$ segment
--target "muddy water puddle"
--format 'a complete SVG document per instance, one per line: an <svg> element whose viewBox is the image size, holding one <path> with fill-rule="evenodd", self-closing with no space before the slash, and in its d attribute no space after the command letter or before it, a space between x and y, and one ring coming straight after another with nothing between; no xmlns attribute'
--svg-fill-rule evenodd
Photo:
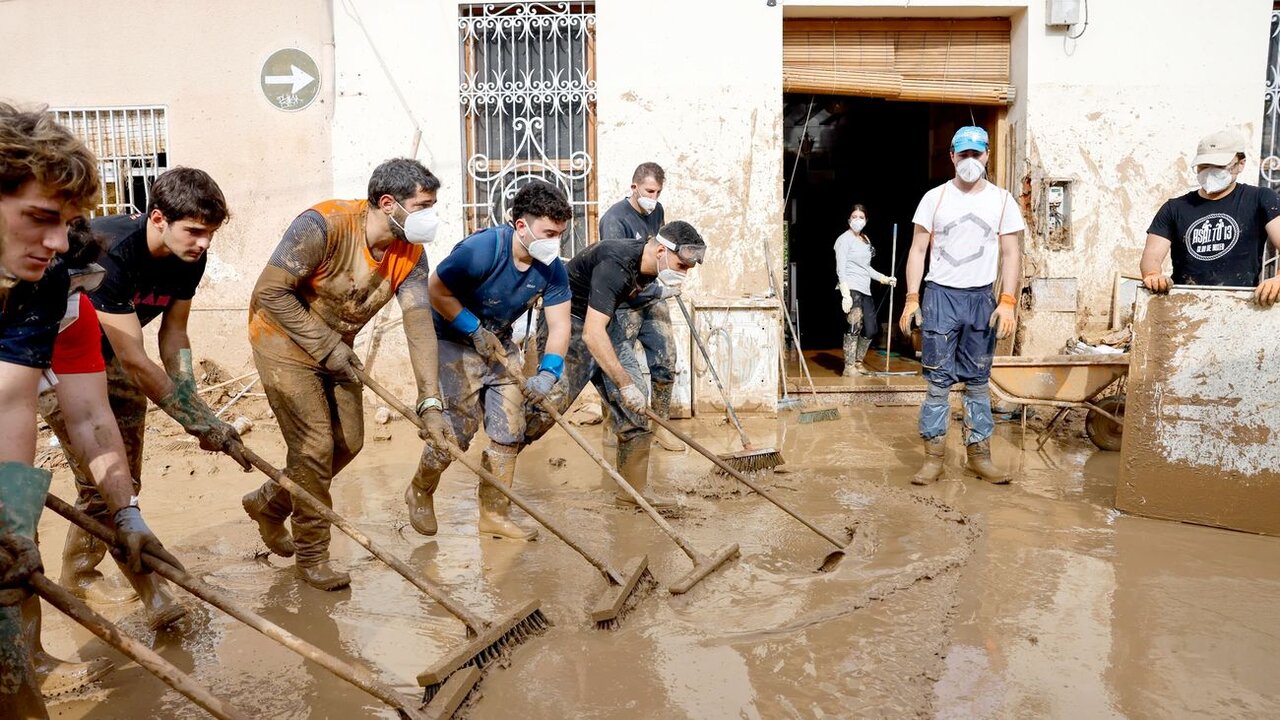
<svg viewBox="0 0 1280 720"><path fill-rule="evenodd" d="M516 488L616 567L644 553L662 588L643 599L616 631L594 630L587 612L607 586L597 571L544 529L532 544L476 538L474 478L458 464L446 472L437 499L440 535L424 539L408 527L402 494L421 447L406 423L391 423L389 440L369 439L361 456L334 483L335 508L483 617L497 618L535 597L555 627L515 649L508 667L489 672L469 718L740 718L1177 716L1176 709L1228 710L1215 715L1241 717L1278 708L1266 675L1280 644L1265 617L1280 617L1280 550L1274 540L1118 516L1108 508L1114 468L1106 455L1051 442L1049 454L1019 453L1016 434L1003 426L995 446L997 461L1020 471L1016 486L998 489L959 479L954 446L947 480L921 491L905 483L921 457L911 408L841 407L841 421L806 425L753 418L747 426L760 446L776 445L789 461L785 471L761 476L765 485L834 535L852 538L847 558L831 573L813 572L831 546L757 496L740 493L700 456L654 450L656 484L679 495L684 510L671 524L705 554L736 541L742 554L679 597L665 591L692 564L643 514L614 508L591 461L559 431L521 455ZM157 453L148 455L144 507L155 530L192 570L268 619L339 656L364 664L399 691L417 695L416 673L465 640L460 622L335 530L332 555L354 576L351 590L324 594L295 580L291 561L257 555L264 550L237 499L259 482L223 460ZM257 718L394 717L381 703L224 615L187 597L194 612L179 631L155 639L158 652ZM92 691L52 705L51 715L66 718L203 717L202 713L140 669L116 656L123 666ZM90 656L111 652L60 618L51 618L45 641L57 653ZM685 421L697 438L719 452L738 450L729 427ZM66 524L46 516L41 528L46 564L55 566ZM284 449L268 424L245 438L268 459L281 462ZM134 607L102 609L144 640L152 638ZM54 486L66 497L70 483L60 472Z"/></svg>

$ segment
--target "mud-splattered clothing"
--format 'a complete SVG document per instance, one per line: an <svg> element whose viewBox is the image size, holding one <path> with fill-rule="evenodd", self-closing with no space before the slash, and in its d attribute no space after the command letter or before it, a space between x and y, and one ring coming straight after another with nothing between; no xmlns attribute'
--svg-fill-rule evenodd
<svg viewBox="0 0 1280 720"><path fill-rule="evenodd" d="M510 338L512 322L522 316L541 296L543 307L552 307L571 300L565 264L558 258L548 265L535 261L523 271L516 267L511 251L511 245L514 228L506 224L475 233L457 244L447 257L436 264L435 275L461 304L478 318L481 325L501 338ZM471 344L469 337L453 327L433 310L434 325L437 337L461 344Z"/></svg>
<svg viewBox="0 0 1280 720"><path fill-rule="evenodd" d="M24 629L21 608L24 603L0 607L0 718L47 718L46 714ZM45 497L51 481L51 473L16 462L0 463L0 533L12 533L34 541Z"/></svg>
<svg viewBox="0 0 1280 720"><path fill-rule="evenodd" d="M633 412L622 405L620 388L599 367L582 338L584 320L573 315L570 341L562 377L546 398L561 413L566 412L589 382L594 384L602 400L608 406L612 431L623 441L641 438L652 434L647 416ZM525 444L530 443L542 437L554 424L552 417L533 404L525 404L526 419ZM632 343L613 344L618 359L634 384L641 389L646 389L640 364ZM536 344L540 353L544 351L547 338L545 323L540 323Z"/></svg>
<svg viewBox="0 0 1280 720"><path fill-rule="evenodd" d="M19 282L8 293L0 310L0 362L45 370L51 367L59 326L67 307L67 296L70 284L67 268L56 259L38 282Z"/></svg>
<svg viewBox="0 0 1280 720"><path fill-rule="evenodd" d="M256 367L288 448L286 474L329 506L331 479L355 457L363 446L362 386L327 370L322 361L340 342L350 345L359 331L395 295L404 313L404 328L421 401L436 373L433 335L427 291L428 267L422 247L400 240L393 241L379 260L368 249L365 227L369 206L366 201L331 200L318 204L293 220L255 286L250 306L249 335ZM298 564L310 567L328 560L329 523L302 503L294 504L287 492L269 480L245 501L271 520L282 521L291 514Z"/></svg>
<svg viewBox="0 0 1280 720"><path fill-rule="evenodd" d="M1253 287L1258 283L1267 239L1266 224L1280 215L1280 196L1271 189L1238 183L1233 191L1226 196L1215 200L1204 199L1197 190L1166 201L1149 226L1148 232L1170 241L1174 284Z"/></svg>
<svg viewBox="0 0 1280 720"><path fill-rule="evenodd" d="M144 327L169 309L174 302L192 299L205 271L207 254L194 262L186 262L176 256L154 257L147 244L146 228L148 220L146 215L118 215L98 218L91 221L92 230L106 239L109 249L99 261L106 272L100 285L90 293L90 298L98 312L110 314L135 314ZM105 357L112 357L114 353L104 332L102 336L102 350Z"/></svg>
<svg viewBox="0 0 1280 720"><path fill-rule="evenodd" d="M919 432L926 439L945 435L950 414L948 395L951 387L958 382L967 384L964 398L965 424L968 429L966 445L989 438L994 428L991 412L988 384L997 331L990 324L990 318L996 307L995 300L989 287L958 289L927 282L922 295L923 343L921 360L924 376L930 385L919 416Z"/></svg>
<svg viewBox="0 0 1280 720"><path fill-rule="evenodd" d="M587 307L612 317L619 306L635 299L655 282L656 276L640 274L640 265L646 242L638 240L618 240L593 244L576 255L568 263L569 284L573 296L571 310L573 316L585 319Z"/></svg>

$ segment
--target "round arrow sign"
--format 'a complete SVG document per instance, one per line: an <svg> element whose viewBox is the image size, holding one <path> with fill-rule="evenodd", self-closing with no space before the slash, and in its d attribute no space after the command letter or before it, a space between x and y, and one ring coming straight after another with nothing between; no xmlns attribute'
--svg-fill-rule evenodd
<svg viewBox="0 0 1280 720"><path fill-rule="evenodd" d="M281 110L292 112L302 110L312 104L318 95L320 84L320 75L317 64L309 55L299 49L287 48L276 51L264 62L260 74L260 82L262 90L268 101Z"/></svg>

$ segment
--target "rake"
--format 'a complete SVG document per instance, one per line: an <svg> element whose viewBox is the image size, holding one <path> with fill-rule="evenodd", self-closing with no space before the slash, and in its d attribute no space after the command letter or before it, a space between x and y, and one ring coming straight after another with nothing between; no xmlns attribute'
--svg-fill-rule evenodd
<svg viewBox="0 0 1280 720"><path fill-rule="evenodd" d="M549 628L551 623L541 611L537 600L528 602L509 615L495 620L488 620L477 615L452 599L437 585L403 561L385 550L357 528L247 447L240 445L234 449L253 465L290 493L293 498L304 503L443 607L466 626L469 642L454 651L418 676L419 685L424 688L423 703L431 703L439 693L447 696L441 702L461 703L481 676L478 672L458 672L471 666L481 672L505 658L515 646Z"/></svg>
<svg viewBox="0 0 1280 720"><path fill-rule="evenodd" d="M525 498L501 482L492 474L467 457L459 447L452 443L446 443L449 453L491 487L499 491L591 564L603 575L609 586L589 613L599 629L616 629L626 613L633 609L641 597L656 586L657 582L648 568L648 555L642 555L631 563L624 572L620 572L588 550L528 503ZM367 375L362 369L355 369L356 374L366 386L418 427L423 427L421 419L387 389Z"/></svg>
<svg viewBox="0 0 1280 720"><path fill-rule="evenodd" d="M720 459L738 471L749 472L769 470L785 463L780 451L773 447L755 448L740 421L702 339L695 326L691 315L680 296L676 295L676 300L699 350L705 362L725 404L728 416L737 430L743 447L742 451L720 455Z"/></svg>

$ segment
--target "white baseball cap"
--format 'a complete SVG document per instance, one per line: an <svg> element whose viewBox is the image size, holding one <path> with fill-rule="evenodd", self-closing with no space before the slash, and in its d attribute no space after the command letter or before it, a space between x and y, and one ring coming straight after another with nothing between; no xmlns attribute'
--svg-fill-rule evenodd
<svg viewBox="0 0 1280 720"><path fill-rule="evenodd" d="M1195 168L1202 165L1221 166L1230 165L1238 155L1245 153L1245 143L1243 138L1237 133L1231 130L1222 130L1206 136L1199 141L1197 152L1192 164Z"/></svg>

